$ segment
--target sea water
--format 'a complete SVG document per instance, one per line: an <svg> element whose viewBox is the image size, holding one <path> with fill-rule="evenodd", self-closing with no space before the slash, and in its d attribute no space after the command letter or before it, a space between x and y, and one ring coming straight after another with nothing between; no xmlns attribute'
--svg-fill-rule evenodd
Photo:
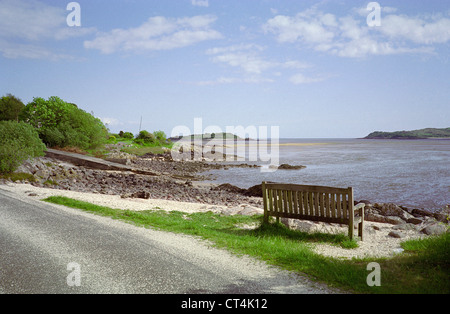
<svg viewBox="0 0 450 314"><path fill-rule="evenodd" d="M450 203L450 139L402 140L337 139L336 139L279 139L279 164L302 165L307 167L299 170L278 170L271 172L262 172L260 168L237 168L231 167L226 170L215 170L207 172L214 178L213 183L228 183L246 189L263 181L268 181L297 184L330 186L339 187L353 187L356 200L367 200L373 203L383 203L390 202L412 208L424 208L432 210L443 208ZM263 165L265 162L245 160L246 156L242 156L245 163ZM247 146L246 155L253 149Z"/></svg>

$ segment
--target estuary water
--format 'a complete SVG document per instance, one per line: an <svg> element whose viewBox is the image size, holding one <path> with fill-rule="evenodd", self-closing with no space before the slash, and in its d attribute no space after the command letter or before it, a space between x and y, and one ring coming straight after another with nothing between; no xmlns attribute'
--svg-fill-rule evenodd
<svg viewBox="0 0 450 314"><path fill-rule="evenodd" d="M450 139L402 140L335 139L280 139L278 149L279 164L302 165L307 167L299 170L278 170L270 172L264 172L259 168L230 168L226 170L214 170L207 173L213 175L214 183L228 183L243 188L248 188L264 181L311 185L319 185L339 187L354 187L355 200L367 200L373 203L381 203L390 202L412 208L424 208L432 210L443 208L450 203ZM250 160L251 151L256 149L247 144L244 158L243 162L251 164L268 165L268 161Z"/></svg>

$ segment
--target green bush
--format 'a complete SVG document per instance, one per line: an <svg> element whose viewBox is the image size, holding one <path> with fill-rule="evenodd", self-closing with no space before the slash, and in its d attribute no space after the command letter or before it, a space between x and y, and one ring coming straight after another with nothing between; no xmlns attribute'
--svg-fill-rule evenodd
<svg viewBox="0 0 450 314"><path fill-rule="evenodd" d="M0 173L9 173L14 171L27 159L35 157L43 156L46 148L40 139L38 134L32 126L24 122L8 121L1 121L0 124Z"/></svg>
<svg viewBox="0 0 450 314"><path fill-rule="evenodd" d="M0 98L0 121L9 120L13 120L18 121L20 113L25 107L25 106L22 101L18 98L10 94L7 94L7 95Z"/></svg>
<svg viewBox="0 0 450 314"><path fill-rule="evenodd" d="M145 130L139 132L139 134L134 141L136 143L141 145L160 146L164 146L168 144L167 141L166 134L162 131L156 131L152 133L149 132Z"/></svg>
<svg viewBox="0 0 450 314"><path fill-rule="evenodd" d="M57 97L50 97L47 101L42 98L34 98L33 102L29 103L22 112L21 117L22 120L31 124L38 132L40 137L47 146L52 147L77 147L84 150L97 148L106 142L108 138L108 133L106 128L102 122L97 118L77 107L76 105L68 103Z"/></svg>
<svg viewBox="0 0 450 314"><path fill-rule="evenodd" d="M123 138L128 139L133 139L134 137L133 133L129 132L124 132L122 135Z"/></svg>
<svg viewBox="0 0 450 314"><path fill-rule="evenodd" d="M154 144L156 144L156 137L151 133L145 130L142 131L141 130L136 138L137 142L137 143Z"/></svg>

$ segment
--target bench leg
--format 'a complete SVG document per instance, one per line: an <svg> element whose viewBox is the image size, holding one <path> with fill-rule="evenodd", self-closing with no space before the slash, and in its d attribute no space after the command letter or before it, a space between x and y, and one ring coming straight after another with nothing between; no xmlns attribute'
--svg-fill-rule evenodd
<svg viewBox="0 0 450 314"><path fill-rule="evenodd" d="M349 235L350 240L353 240L354 236L354 224L352 220L349 224L348 237Z"/></svg>
<svg viewBox="0 0 450 314"><path fill-rule="evenodd" d="M361 239L361 241L363 241L363 237L364 221L364 208L361 208L360 211L361 222L359 223L358 228L358 235Z"/></svg>

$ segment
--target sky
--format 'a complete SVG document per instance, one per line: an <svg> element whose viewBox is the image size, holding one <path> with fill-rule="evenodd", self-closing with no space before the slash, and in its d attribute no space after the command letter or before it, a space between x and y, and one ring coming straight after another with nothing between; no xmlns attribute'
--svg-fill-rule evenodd
<svg viewBox="0 0 450 314"><path fill-rule="evenodd" d="M193 132L201 120L201 130L214 126L224 131L229 127L278 127L281 138L361 138L374 131L414 130L429 127L450 127L450 5L448 1L384 0L376 2L365 1L327 0L319 1L279 0L80 0L75 2L56 0L0 0L0 95L13 94L27 104L35 97L47 98L57 96L100 118L114 134L122 130L137 134L140 129L151 131L162 130L170 137L173 130L183 125Z"/></svg>

